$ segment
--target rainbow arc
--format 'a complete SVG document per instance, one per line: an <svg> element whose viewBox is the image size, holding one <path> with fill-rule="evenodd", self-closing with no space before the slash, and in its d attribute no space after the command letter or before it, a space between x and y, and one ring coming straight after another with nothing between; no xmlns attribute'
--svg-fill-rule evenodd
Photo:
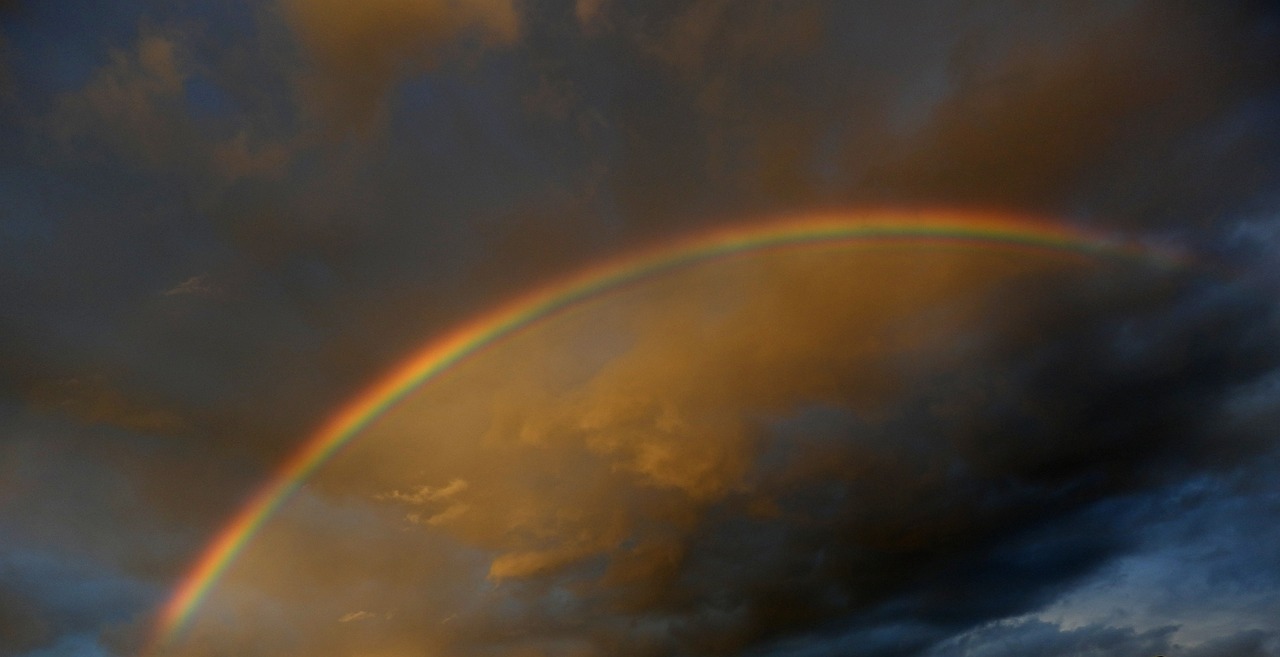
<svg viewBox="0 0 1280 657"><path fill-rule="evenodd" d="M718 259L776 249L799 248L819 244L940 246L1024 251L1039 255L1056 252L1091 258L1134 258L1165 266L1179 266L1187 260L1182 254L1082 228L1024 218L949 212L871 212L803 217L750 225L721 228L611 259L518 296L428 342L375 383L342 406L293 452L220 530L191 567L160 612L149 653L175 640L217 581L261 527L308 478L366 426L411 391L498 340L569 307L658 275Z"/></svg>

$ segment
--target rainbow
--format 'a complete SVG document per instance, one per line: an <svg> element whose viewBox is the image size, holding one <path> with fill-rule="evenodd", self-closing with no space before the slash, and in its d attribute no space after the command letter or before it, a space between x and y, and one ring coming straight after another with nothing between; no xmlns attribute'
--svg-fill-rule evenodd
<svg viewBox="0 0 1280 657"><path fill-rule="evenodd" d="M942 212L871 212L823 215L719 228L677 241L617 257L532 290L462 324L413 353L378 382L350 400L320 426L241 507L205 549L160 611L150 653L174 640L215 583L268 518L321 466L367 425L413 389L498 340L561 310L631 283L718 258L770 249L820 244L903 244L1015 249L1037 253L1060 252L1095 258L1111 256L1135 257L1171 267L1186 260L1180 253L1077 227L1007 216Z"/></svg>

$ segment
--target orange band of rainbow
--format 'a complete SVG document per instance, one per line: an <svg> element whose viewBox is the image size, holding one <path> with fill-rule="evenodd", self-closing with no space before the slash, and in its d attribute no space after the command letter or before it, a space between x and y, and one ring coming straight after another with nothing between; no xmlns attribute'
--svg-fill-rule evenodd
<svg viewBox="0 0 1280 657"><path fill-rule="evenodd" d="M1167 266L1180 264L1184 259L1180 254L1076 227L1008 217L947 212L876 212L819 216L718 229L604 262L521 295L429 342L374 385L347 402L290 456L219 532L181 582L160 612L151 651L169 642L180 632L207 593L259 528L309 476L363 428L411 390L493 342L556 311L633 282L720 257L778 247L841 243L944 245L1076 253L1092 257L1136 257Z"/></svg>

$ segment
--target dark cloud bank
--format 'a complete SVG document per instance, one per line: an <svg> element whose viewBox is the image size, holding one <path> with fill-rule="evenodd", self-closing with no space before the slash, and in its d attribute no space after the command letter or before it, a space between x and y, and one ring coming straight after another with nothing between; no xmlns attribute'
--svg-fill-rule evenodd
<svg viewBox="0 0 1280 657"><path fill-rule="evenodd" d="M1280 485L1276 217L1280 167L1280 14L1266 2L821 2L427 1L200 3L125 2L95 8L53 1L0 3L0 657L135 654L156 609L210 535L262 477L333 408L429 335L539 280L643 243L722 223L822 208L951 206L1036 214L1181 244L1204 255L1194 271L1108 270L1095 276L1030 277L985 301L991 317L957 342L972 350L961 369L934 368L871 423L848 393L754 418L748 488L699 503L668 569L613 588L576 560L516 578L531 602L569 582L565 606L511 621L513 630L453 644L479 654L1280 656ZM276 644L251 642L209 654L275 654Z"/></svg>

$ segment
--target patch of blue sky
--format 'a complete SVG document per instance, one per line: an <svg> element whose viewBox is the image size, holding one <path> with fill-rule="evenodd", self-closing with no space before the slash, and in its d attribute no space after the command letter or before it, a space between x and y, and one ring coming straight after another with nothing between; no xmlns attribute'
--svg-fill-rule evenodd
<svg viewBox="0 0 1280 657"><path fill-rule="evenodd" d="M184 96L188 110L193 117L199 119L218 119L231 117L238 113L237 105L227 92L209 79L198 75L187 78L183 85Z"/></svg>
<svg viewBox="0 0 1280 657"><path fill-rule="evenodd" d="M63 635L52 645L19 655L18 657L113 657L113 653L108 651L99 643L95 633Z"/></svg>
<svg viewBox="0 0 1280 657"><path fill-rule="evenodd" d="M58 0L45 0L38 2L23 2L14 19L3 25L4 32L17 55L11 59L21 89L38 89L50 95L82 88L90 79L95 69L108 61L110 49L127 47L135 40L139 27L138 16L148 3L139 0L104 3L87 3Z"/></svg>
<svg viewBox="0 0 1280 657"><path fill-rule="evenodd" d="M95 563L40 551L12 549L0 556L0 581L6 589L19 592L33 604L56 612L59 617L85 630L98 627L103 623L116 623L130 620L136 614L147 609L153 601L153 591L150 585L104 569Z"/></svg>

